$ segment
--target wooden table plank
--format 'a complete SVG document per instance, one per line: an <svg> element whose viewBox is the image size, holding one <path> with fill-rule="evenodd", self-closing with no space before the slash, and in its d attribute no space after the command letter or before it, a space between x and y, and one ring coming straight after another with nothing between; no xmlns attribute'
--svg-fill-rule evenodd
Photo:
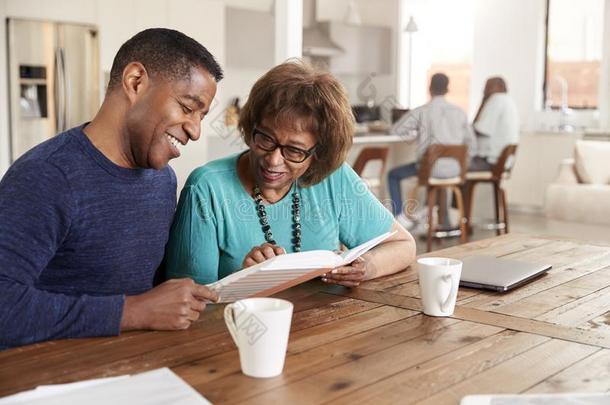
<svg viewBox="0 0 610 405"><path fill-rule="evenodd" d="M546 393L569 392L606 392L610 391L610 351L604 349L576 363L557 374L554 375L542 382L527 390L526 393Z"/></svg>
<svg viewBox="0 0 610 405"><path fill-rule="evenodd" d="M165 332L127 333L118 338L109 338L87 339L87 345L75 345L74 350L69 350L71 343L79 343L79 340L63 341L62 350L36 355L29 355L12 362L10 367L0 368L0 396L35 387L40 384L63 383L85 379L112 376L144 371L165 366L171 367L201 359L229 350L233 350L234 346L224 324L224 305L210 305L200 320L188 330L176 332ZM296 331L335 321L353 314L379 307L381 304L369 303L316 293L295 302L295 312L291 331ZM312 303L325 307L323 312ZM80 367L84 363L88 367Z"/></svg>
<svg viewBox="0 0 610 405"><path fill-rule="evenodd" d="M459 349L393 375L377 383L371 384L333 401L334 404L370 403L395 403L416 402L484 371L550 340L551 339L535 335L510 331L505 331Z"/></svg>
<svg viewBox="0 0 610 405"><path fill-rule="evenodd" d="M602 333L606 333L610 334L610 311L594 319L589 320L586 324L579 325L580 329L590 330L594 330Z"/></svg>
<svg viewBox="0 0 610 405"><path fill-rule="evenodd" d="M285 385L248 399L248 404L291 403L319 403L331 401L365 385L381 380L401 371L425 361L501 332L500 328L466 322L462 322L447 327L432 334L416 338L408 342L402 343L376 353L362 357L355 361L329 369L320 373L316 373L298 381Z"/></svg>
<svg viewBox="0 0 610 405"><path fill-rule="evenodd" d="M422 336L433 336L438 330L462 321L443 318L433 318L417 315L405 319L387 324L361 333L325 343L317 347L300 352L295 352L292 346L299 343L299 334L291 338L284 371L281 377L255 380L241 374L236 353L229 353L210 358L205 365L216 369L214 373L207 373L203 367L191 367L184 365L174 370L190 384L215 402L222 403L234 403L245 402L247 398L259 394L339 365L356 361L362 357Z"/></svg>
<svg viewBox="0 0 610 405"><path fill-rule="evenodd" d="M416 279L415 281L409 282L393 287L383 290L384 292L388 292L393 294L400 295L421 299L421 296L419 288L419 284ZM458 291L457 302L467 302L475 296L481 294L481 290L477 290L469 288L460 287Z"/></svg>
<svg viewBox="0 0 610 405"><path fill-rule="evenodd" d="M557 340L551 340L506 361L492 368L467 379L421 401L420 404L441 404L458 403L461 398L467 395L478 394L484 394L517 393L522 392L567 368L577 362L584 359L600 350L595 347Z"/></svg>
<svg viewBox="0 0 610 405"><path fill-rule="evenodd" d="M532 333L564 340L606 348L610 348L610 334L593 330L578 329L530 319L522 318L460 306L456 306L453 317L459 319L490 325L495 325L512 330ZM421 310L421 304L419 300L409 297L399 296L384 292L354 289L347 289L339 287L334 287L324 290L329 293L338 294L362 300L413 310Z"/></svg>
<svg viewBox="0 0 610 405"><path fill-rule="evenodd" d="M536 294L528 296L519 300L494 308L494 312L531 319L537 319L542 320L540 316L549 312L560 306L574 301L591 294L590 290L582 288L572 287L566 283L540 292Z"/></svg>
<svg viewBox="0 0 610 405"><path fill-rule="evenodd" d="M483 255L500 257L528 250L545 245L552 245L558 241L544 237L540 237L515 233L510 233L504 235L472 242L424 254L419 257L441 256L459 259L469 256L476 255Z"/></svg>
<svg viewBox="0 0 610 405"><path fill-rule="evenodd" d="M602 315L610 310L610 286L568 303L557 308L540 316L536 317L536 319L556 324L570 326L575 326L586 323L590 320Z"/></svg>

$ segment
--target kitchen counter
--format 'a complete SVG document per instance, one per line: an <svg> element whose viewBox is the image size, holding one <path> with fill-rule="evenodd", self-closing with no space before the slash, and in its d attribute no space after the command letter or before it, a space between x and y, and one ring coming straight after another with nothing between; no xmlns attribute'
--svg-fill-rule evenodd
<svg viewBox="0 0 610 405"><path fill-rule="evenodd" d="M354 136L353 141L354 144L376 144L383 143L381 144L391 143L406 142L410 142L402 136L394 134L386 133L360 132L357 132Z"/></svg>

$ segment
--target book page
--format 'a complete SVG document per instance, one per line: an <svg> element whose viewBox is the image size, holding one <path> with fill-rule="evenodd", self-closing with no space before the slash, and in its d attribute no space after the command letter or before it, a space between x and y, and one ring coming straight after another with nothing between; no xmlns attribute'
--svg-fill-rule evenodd
<svg viewBox="0 0 610 405"><path fill-rule="evenodd" d="M353 261L391 236L397 232L395 231L391 232L387 232L358 246L355 247L343 253L341 256L343 260L340 265L344 265L353 262Z"/></svg>
<svg viewBox="0 0 610 405"><path fill-rule="evenodd" d="M285 269L304 269L333 268L342 264L342 259L340 256L333 252L325 250L313 250L315 251L310 251L286 254L278 256L264 263L267 263L260 269L263 271Z"/></svg>
<svg viewBox="0 0 610 405"><path fill-rule="evenodd" d="M170 404L193 405L208 405L212 404L167 367L134 375L98 381L92 380L85 382L52 386L43 386L31 391L0 399L0 404L7 405L27 404L32 405L54 405L77 404L99 405L114 404L140 404L161 405ZM41 390L44 392L31 397L24 395Z"/></svg>
<svg viewBox="0 0 610 405"><path fill-rule="evenodd" d="M556 394L509 394L487 395L469 395L462 398L459 405L547 405L551 404L574 405L600 405L610 403L610 394L606 393L560 393Z"/></svg>

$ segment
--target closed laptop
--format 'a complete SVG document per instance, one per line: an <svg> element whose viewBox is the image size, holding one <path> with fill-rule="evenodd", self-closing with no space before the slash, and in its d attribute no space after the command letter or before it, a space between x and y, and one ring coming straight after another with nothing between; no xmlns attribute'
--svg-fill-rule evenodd
<svg viewBox="0 0 610 405"><path fill-rule="evenodd" d="M553 267L548 264L532 263L524 261L508 259L498 258L491 256L471 256L463 259L463 266L460 281L460 285L466 287L486 289L503 292L524 284L544 274Z"/></svg>

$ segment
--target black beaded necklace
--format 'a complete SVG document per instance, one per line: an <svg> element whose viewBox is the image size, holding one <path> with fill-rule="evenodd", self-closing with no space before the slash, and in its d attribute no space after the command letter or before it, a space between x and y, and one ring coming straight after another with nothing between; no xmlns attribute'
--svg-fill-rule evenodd
<svg viewBox="0 0 610 405"><path fill-rule="evenodd" d="M300 213L300 198L298 192L298 187L295 183L293 194L292 192L292 224L293 232L292 230L293 237L291 241L293 245L294 252L299 252L301 249L301 236ZM258 185L255 185L253 189L254 199L256 206L257 213L266 241L274 245L277 244L273 237L270 225L269 225L266 211L262 201L263 201L263 197Z"/></svg>

